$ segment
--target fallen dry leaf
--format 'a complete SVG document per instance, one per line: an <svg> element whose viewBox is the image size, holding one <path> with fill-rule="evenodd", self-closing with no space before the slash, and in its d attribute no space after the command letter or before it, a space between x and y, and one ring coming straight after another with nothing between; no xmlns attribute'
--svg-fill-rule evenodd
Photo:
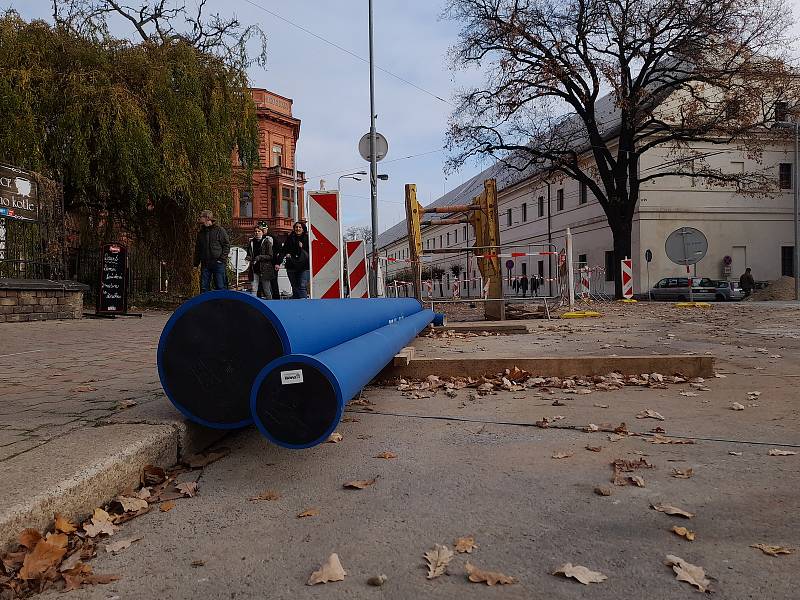
<svg viewBox="0 0 800 600"><path fill-rule="evenodd" d="M101 534L113 535L119 528L113 524L111 516L104 510L99 508L95 508L90 524L84 524L84 530L89 538L95 537Z"/></svg>
<svg viewBox="0 0 800 600"><path fill-rule="evenodd" d="M672 477L676 478L685 479L690 479L693 475L693 468L689 468L684 470L674 469L672 471Z"/></svg>
<svg viewBox="0 0 800 600"><path fill-rule="evenodd" d="M32 551L25 556L22 567L18 575L20 579L25 580L39 579L50 569L58 565L66 552L66 548L60 547L41 539L36 544Z"/></svg>
<svg viewBox="0 0 800 600"><path fill-rule="evenodd" d="M397 458L397 455L389 451L385 451L375 456L374 458L387 459L393 459Z"/></svg>
<svg viewBox="0 0 800 600"><path fill-rule="evenodd" d="M694 541L696 536L695 532L681 526L673 526L670 530L677 535L684 538L689 541Z"/></svg>
<svg viewBox="0 0 800 600"><path fill-rule="evenodd" d="M166 474L164 469L153 465L147 465L142 468L141 480L142 486L153 486L164 482L166 478Z"/></svg>
<svg viewBox="0 0 800 600"><path fill-rule="evenodd" d="M599 583L607 579L607 576L599 572L593 571L583 566L566 563L554 571L552 575L562 575L568 578L573 578L585 585L592 583Z"/></svg>
<svg viewBox="0 0 800 600"><path fill-rule="evenodd" d="M588 445L584 448L587 450L593 452L599 452L602 450L602 446L588 446Z"/></svg>
<svg viewBox="0 0 800 600"><path fill-rule="evenodd" d="M231 452L230 448L225 447L221 447L211 452L191 455L184 458L182 462L189 467L194 469L204 467L227 456Z"/></svg>
<svg viewBox="0 0 800 600"><path fill-rule="evenodd" d="M275 491L269 490L262 493L254 497L249 498L250 502L261 501L275 501L280 499L280 494Z"/></svg>
<svg viewBox="0 0 800 600"><path fill-rule="evenodd" d="M623 459L616 459L611 464L614 474L611 482L618 486L625 486L632 482L628 476L624 475L626 473L631 473L637 469L646 468L651 469L656 468L643 457L635 461Z"/></svg>
<svg viewBox="0 0 800 600"><path fill-rule="evenodd" d="M49 543L62 548L67 548L69 538L66 534L60 533L47 533L45 540Z"/></svg>
<svg viewBox="0 0 800 600"><path fill-rule="evenodd" d="M305 518L317 516L320 514L318 509L313 508L309 508L297 514L297 518Z"/></svg>
<svg viewBox="0 0 800 600"><path fill-rule="evenodd" d="M768 555L776 557L781 554L785 554L786 555L794 553L796 550L793 548L779 546L773 545L769 545L762 543L753 544L749 547L758 549Z"/></svg>
<svg viewBox="0 0 800 600"><path fill-rule="evenodd" d="M664 421L665 419L661 414L657 412L650 409L646 409L636 415L636 419L652 418L657 420Z"/></svg>
<svg viewBox="0 0 800 600"><path fill-rule="evenodd" d="M444 574L449 563L455 554L445 545L435 544L434 548L423 555L428 564L428 570L427 579L432 579Z"/></svg>
<svg viewBox="0 0 800 600"><path fill-rule="evenodd" d="M670 505L668 504L660 503L658 504L651 504L651 508L657 511L662 512L666 514L672 515L683 516L681 517L691 518L695 516L694 514L679 508Z"/></svg>
<svg viewBox="0 0 800 600"><path fill-rule="evenodd" d="M490 586L498 584L515 584L517 581L514 577L508 576L500 572L485 571L467 562L465 566L469 581L478 583L483 582Z"/></svg>
<svg viewBox="0 0 800 600"><path fill-rule="evenodd" d="M160 511L163 512L167 512L173 509L176 505L174 501L167 501L162 503L159 507Z"/></svg>
<svg viewBox="0 0 800 600"><path fill-rule="evenodd" d="M790 451L778 449L771 449L767 452L769 456L786 456L798 454L794 451Z"/></svg>
<svg viewBox="0 0 800 600"><path fill-rule="evenodd" d="M610 496L612 493L611 488L598 486L594 488L594 493L598 495L605 496Z"/></svg>
<svg viewBox="0 0 800 600"><path fill-rule="evenodd" d="M96 391L98 389L94 387L89 385L82 385L76 387L71 390L72 392L81 393Z"/></svg>
<svg viewBox="0 0 800 600"><path fill-rule="evenodd" d="M337 443L342 441L343 439L343 435L337 432L332 432L326 441L326 443Z"/></svg>
<svg viewBox="0 0 800 600"><path fill-rule="evenodd" d="M338 554L334 553L329 556L326 562L322 564L319 570L313 572L307 581L307 585L315 585L315 584L332 582L344 580L347 573L342 566Z"/></svg>
<svg viewBox="0 0 800 600"><path fill-rule="evenodd" d="M557 452L552 454L551 458L556 459L563 459L568 458L573 456L575 454L572 452Z"/></svg>
<svg viewBox="0 0 800 600"><path fill-rule="evenodd" d="M478 546L475 542L474 536L467 536L456 539L454 542L454 546L457 553L471 553L473 549L477 548Z"/></svg>
<svg viewBox="0 0 800 600"><path fill-rule="evenodd" d="M41 534L38 530L31 528L27 528L22 531L18 537L18 540L20 544L29 550L33 550L37 544L42 538Z"/></svg>
<svg viewBox="0 0 800 600"><path fill-rule="evenodd" d="M343 484L343 487L349 489L365 489L365 488L375 484L377 480L377 477L369 480L357 480L349 481Z"/></svg>
<svg viewBox="0 0 800 600"><path fill-rule="evenodd" d="M182 494L187 497L194 497L198 490L198 483L195 481L188 481L190 482L185 482L175 485L176 489Z"/></svg>
<svg viewBox="0 0 800 600"><path fill-rule="evenodd" d="M731 409L737 411L741 411L745 409L745 406L737 402L733 402L731 406Z"/></svg>
<svg viewBox="0 0 800 600"><path fill-rule="evenodd" d="M701 592L708 592L711 582L707 578L703 568L689 563L683 559L674 555L667 555L667 565L672 567L679 581L684 581L695 587Z"/></svg>
<svg viewBox="0 0 800 600"><path fill-rule="evenodd" d="M657 433L649 439L650 443L657 444L683 444L690 445L695 444L695 441L690 439L677 439L664 436L661 434Z"/></svg>
<svg viewBox="0 0 800 600"><path fill-rule="evenodd" d="M640 476L636 475L631 475L630 477L629 475L629 480L637 487L645 487L645 483L644 479Z"/></svg>
<svg viewBox="0 0 800 600"><path fill-rule="evenodd" d="M64 533L69 534L74 533L77 529L76 525L70 520L59 513L56 513L54 517L55 523L54 522L55 529Z"/></svg>
<svg viewBox="0 0 800 600"><path fill-rule="evenodd" d="M124 512L134 512L145 509L149 506L147 501L143 499L134 497L118 496L115 500L120 504Z"/></svg>
<svg viewBox="0 0 800 600"><path fill-rule="evenodd" d="M698 396L698 394L694 392L688 391L683 391L679 393L681 394L680 395L687 397L694 397Z"/></svg>
<svg viewBox="0 0 800 600"><path fill-rule="evenodd" d="M106 552L109 553L116 554L129 547L135 542L139 541L143 538L140 535L139 537L135 537L123 539L116 541L108 543L105 547Z"/></svg>
<svg viewBox="0 0 800 600"><path fill-rule="evenodd" d="M375 587L379 587L383 585L388 579L387 575L382 574L380 575L371 577L367 580L367 584Z"/></svg>

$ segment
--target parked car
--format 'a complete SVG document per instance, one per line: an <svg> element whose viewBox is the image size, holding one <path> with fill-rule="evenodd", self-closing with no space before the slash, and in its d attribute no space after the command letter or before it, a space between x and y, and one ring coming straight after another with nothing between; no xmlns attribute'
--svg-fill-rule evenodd
<svg viewBox="0 0 800 600"><path fill-rule="evenodd" d="M745 296L744 292L738 282L721 280L716 280L716 300L721 301L735 301L742 300Z"/></svg>
<svg viewBox="0 0 800 600"><path fill-rule="evenodd" d="M690 300L689 283L688 277L669 277L658 281L651 290L651 295L654 300ZM717 299L717 292L716 281L706 278L696 277L692 279L692 288L691 299L695 301L713 301Z"/></svg>

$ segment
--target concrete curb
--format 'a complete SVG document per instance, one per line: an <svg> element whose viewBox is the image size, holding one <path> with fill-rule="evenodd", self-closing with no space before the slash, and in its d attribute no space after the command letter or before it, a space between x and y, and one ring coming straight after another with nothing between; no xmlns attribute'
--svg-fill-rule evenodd
<svg viewBox="0 0 800 600"><path fill-rule="evenodd" d="M201 451L223 437L228 432L220 430L209 430L187 422L175 420L171 422L109 422L71 432L0 464L0 479L3 483L0 493L0 549L15 543L20 532L27 526L42 530L52 523L55 511L78 521L126 488L136 486L143 466L150 464L166 467L176 464L183 456Z"/></svg>

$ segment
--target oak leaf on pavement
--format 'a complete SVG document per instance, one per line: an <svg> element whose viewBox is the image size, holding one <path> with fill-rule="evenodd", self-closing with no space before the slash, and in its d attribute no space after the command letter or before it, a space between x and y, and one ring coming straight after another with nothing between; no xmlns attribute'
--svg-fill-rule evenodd
<svg viewBox="0 0 800 600"><path fill-rule="evenodd" d="M450 561L453 559L454 554L446 545L435 544L434 548L425 553L424 557L428 564L428 570L427 579L432 579L444 574Z"/></svg>
<svg viewBox="0 0 800 600"><path fill-rule="evenodd" d="M54 517L55 525L55 529L64 533L69 534L74 533L77 529L76 525L70 520L59 513L56 513Z"/></svg>
<svg viewBox="0 0 800 600"><path fill-rule="evenodd" d="M315 584L332 582L344 580L347 573L342 566L338 554L334 553L329 556L326 562L322 564L320 568L312 573L306 585L315 585Z"/></svg>
<svg viewBox="0 0 800 600"><path fill-rule="evenodd" d="M300 512L297 516L297 518L305 518L317 516L320 514L319 510L318 510L314 508L310 508Z"/></svg>
<svg viewBox="0 0 800 600"><path fill-rule="evenodd" d="M477 583L484 582L488 585L491 586L498 584L515 584L517 581L514 577L508 576L500 572L488 571L483 570L467 562L465 566L469 581Z"/></svg>
<svg viewBox="0 0 800 600"><path fill-rule="evenodd" d="M769 456L783 456L796 455L797 453L798 452L778 449L771 449L767 452Z"/></svg>
<svg viewBox="0 0 800 600"><path fill-rule="evenodd" d="M705 592L709 591L711 582L707 577L703 568L689 563L683 559L674 555L667 555L667 565L672 567L678 580L686 582L695 587L701 592Z"/></svg>
<svg viewBox="0 0 800 600"><path fill-rule="evenodd" d="M108 543L105 547L106 552L109 553L116 554L126 549L131 546L134 542L140 541L143 537L139 536L137 537L127 538Z"/></svg>
<svg viewBox="0 0 800 600"><path fill-rule="evenodd" d="M187 497L194 497L198 490L198 483L195 481L189 481L175 485L176 489L182 494Z"/></svg>
<svg viewBox="0 0 800 600"><path fill-rule="evenodd" d="M694 541L696 536L695 532L681 526L673 526L671 529L672 532L679 536L684 538L689 541Z"/></svg>
<svg viewBox="0 0 800 600"><path fill-rule="evenodd" d="M475 542L474 536L467 536L456 539L454 542L454 546L457 553L471 553L473 549L477 548L478 546Z"/></svg>
<svg viewBox="0 0 800 600"><path fill-rule="evenodd" d="M776 557L781 554L791 554L795 552L794 548L778 546L776 545L769 545L762 543L753 544L749 547L761 550L763 552L768 555Z"/></svg>
<svg viewBox="0 0 800 600"><path fill-rule="evenodd" d="M384 451L375 456L374 458L387 459L394 459L398 457L395 453L388 451Z"/></svg>
<svg viewBox="0 0 800 600"><path fill-rule="evenodd" d="M592 583L599 583L607 579L607 576L599 572L593 571L581 565L573 565L570 563L566 563L554 571L552 575L562 575L567 578L573 578L585 585Z"/></svg>
<svg viewBox="0 0 800 600"><path fill-rule="evenodd" d="M29 550L33 550L37 544L42 538L41 534L38 530L31 528L27 528L22 531L18 537L18 540L20 544Z"/></svg>
<svg viewBox="0 0 800 600"><path fill-rule="evenodd" d="M665 514L681 516L687 518L691 518L695 516L694 514L684 510L665 503L660 503L658 504L651 504L651 508L657 511L665 513Z"/></svg>
<svg viewBox="0 0 800 600"><path fill-rule="evenodd" d="M693 475L693 468L689 468L684 470L674 469L672 471L672 477L682 479L690 479Z"/></svg>
<svg viewBox="0 0 800 600"><path fill-rule="evenodd" d="M248 499L252 502L261 501L274 501L279 500L281 496L277 491L269 490Z"/></svg>
<svg viewBox="0 0 800 600"><path fill-rule="evenodd" d="M19 573L19 579L26 580L39 579L50 569L57 566L59 564L66 552L66 548L52 544L41 538L36 544L33 550L25 556L22 567Z"/></svg>

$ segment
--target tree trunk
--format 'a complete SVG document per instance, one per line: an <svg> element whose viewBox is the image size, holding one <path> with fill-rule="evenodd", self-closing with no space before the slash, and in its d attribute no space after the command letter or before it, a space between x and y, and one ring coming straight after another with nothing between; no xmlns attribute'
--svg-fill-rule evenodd
<svg viewBox="0 0 800 600"><path fill-rule="evenodd" d="M609 218L609 224L613 234L615 299L622 299L622 273L621 262L623 259L631 257L632 240L632 218L616 217L613 220Z"/></svg>

